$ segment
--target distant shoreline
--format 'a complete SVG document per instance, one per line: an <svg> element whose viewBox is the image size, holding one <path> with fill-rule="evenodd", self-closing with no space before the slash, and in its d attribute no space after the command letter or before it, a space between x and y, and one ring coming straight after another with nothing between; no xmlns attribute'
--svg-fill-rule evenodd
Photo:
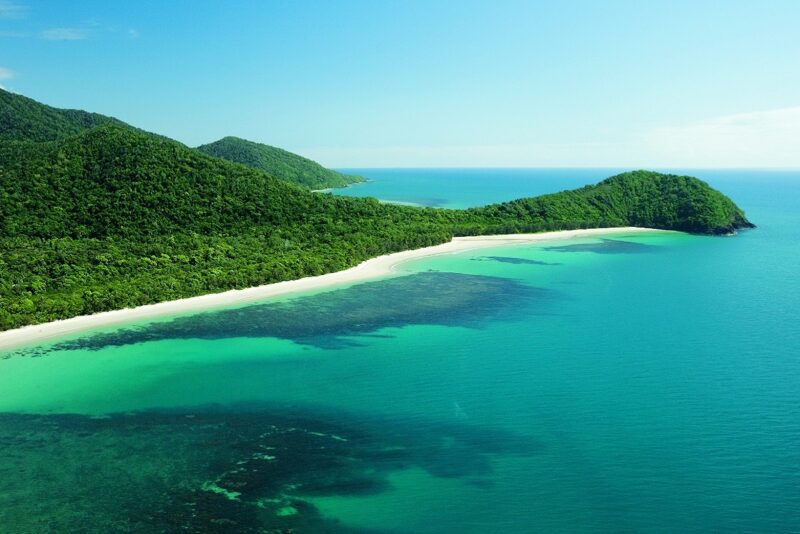
<svg viewBox="0 0 800 534"><path fill-rule="evenodd" d="M662 230L634 227L599 228L524 234L458 237L445 244L389 254L369 259L354 267L341 271L315 276L263 285L240 290L232 290L182 299L76 317L0 332L0 350L7 350L99 327L116 325L137 320L240 304L263 299L338 285L358 282L392 274L397 266L408 261L431 256L456 253L475 249L583 237L619 234L664 232Z"/></svg>
<svg viewBox="0 0 800 534"><path fill-rule="evenodd" d="M311 189L310 191L313 193L332 193L338 190L351 188L355 186L367 184L373 181L365 178L358 182L354 182L346 184L342 186L331 187L320 189Z"/></svg>

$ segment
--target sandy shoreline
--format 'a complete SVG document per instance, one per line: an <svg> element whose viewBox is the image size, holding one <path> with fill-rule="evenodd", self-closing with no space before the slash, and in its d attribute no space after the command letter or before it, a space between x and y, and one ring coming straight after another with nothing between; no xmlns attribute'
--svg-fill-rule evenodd
<svg viewBox="0 0 800 534"><path fill-rule="evenodd" d="M131 321L244 303L261 299L376 278L391 274L398 265L407 261L430 256L455 253L474 249L591 236L648 232L659 232L652 229L632 227L617 228L602 228L526 234L464 237L454 238L450 243L385 255L370 259L350 269L317 276L212 294L77 317L0 332L0 350L5 350L70 334L97 327L108 326Z"/></svg>

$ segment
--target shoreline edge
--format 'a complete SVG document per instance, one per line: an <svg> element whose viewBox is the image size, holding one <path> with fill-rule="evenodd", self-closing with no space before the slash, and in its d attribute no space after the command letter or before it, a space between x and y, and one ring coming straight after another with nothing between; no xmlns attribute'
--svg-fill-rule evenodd
<svg viewBox="0 0 800 534"><path fill-rule="evenodd" d="M637 227L615 227L557 231L528 234L516 234L455 237L448 243L393 253L372 258L345 270L315 276L210 294L81 316L28 326L0 332L0 351L6 351L95 328L169 315L235 305L284 295L377 278L393 274L397 266L408 261L431 256L457 253L475 249L576 238L618 234L671 232L672 231Z"/></svg>

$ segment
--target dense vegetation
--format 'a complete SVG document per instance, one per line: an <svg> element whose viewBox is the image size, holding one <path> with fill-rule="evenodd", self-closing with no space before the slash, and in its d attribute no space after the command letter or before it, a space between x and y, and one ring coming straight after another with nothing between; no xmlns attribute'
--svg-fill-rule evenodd
<svg viewBox="0 0 800 534"><path fill-rule="evenodd" d="M4 122L0 134L0 330L56 319L341 270L376 255L446 242L451 236L607 226L636 225L720 234L749 224L740 210L728 199L699 180L641 171L623 174L582 189L467 210L448 210L383 204L373 199L358 199L313 193L253 168L212 157L168 139L139 131L110 119L90 128L84 118L71 122L57 111L24 98L24 121L14 119L19 96L1 92Z"/></svg>
<svg viewBox="0 0 800 534"><path fill-rule="evenodd" d="M0 89L0 141L11 140L25 140L41 142L62 139L102 124L115 123L121 125L125 124L116 119L98 114L77 110L63 110L44 105L26 97Z"/></svg>
<svg viewBox="0 0 800 534"><path fill-rule="evenodd" d="M638 226L710 234L728 234L739 228L752 226L738 207L727 197L711 188L707 183L695 178L640 170L621 174L609 178L596 185L589 185L579 189L529 198L468 210L480 234L487 225L498 233L513 233L521 231L536 231L586 227Z"/></svg>
<svg viewBox="0 0 800 534"><path fill-rule="evenodd" d="M282 149L230 136L196 148L201 151L212 156L239 163L261 170L274 177L315 190L341 187L364 181L361 177L343 174L326 168L313 161Z"/></svg>

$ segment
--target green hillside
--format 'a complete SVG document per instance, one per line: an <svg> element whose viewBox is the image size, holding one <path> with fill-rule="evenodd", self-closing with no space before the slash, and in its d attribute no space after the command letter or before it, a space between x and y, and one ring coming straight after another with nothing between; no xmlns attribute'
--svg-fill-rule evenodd
<svg viewBox="0 0 800 534"><path fill-rule="evenodd" d="M102 124L114 123L124 125L121 121L110 117L78 110L57 109L37 102L29 98L0 89L0 140L36 141L41 142L62 139Z"/></svg>
<svg viewBox="0 0 800 534"><path fill-rule="evenodd" d="M750 225L741 212L728 198L697 179L641 171L623 174L581 189L468 210L448 210L383 204L374 199L358 199L311 193L257 169L212 157L173 141L117 124L112 121L46 142L33 142L16 127L0 129L0 330L73 316L338 271L377 255L446 242L453 236L607 226L639 225L715 234ZM57 131L30 119L26 131ZM4 100L2 114L13 119L16 106L6 109Z"/></svg>
<svg viewBox="0 0 800 534"><path fill-rule="evenodd" d="M609 178L596 185L590 185L579 189L492 205L466 211L476 217L477 232L483 232L486 225L490 225L499 233L552 230L570 227L594 227L637 226L707 234L729 234L740 228L751 227L744 214L730 199L697 178L639 170L620 174Z"/></svg>
<svg viewBox="0 0 800 534"><path fill-rule="evenodd" d="M314 190L341 187L354 183L363 182L362 177L346 175L326 168L313 161L282 149L230 136L196 148L207 154L234 162L240 163L264 171L273 176Z"/></svg>

